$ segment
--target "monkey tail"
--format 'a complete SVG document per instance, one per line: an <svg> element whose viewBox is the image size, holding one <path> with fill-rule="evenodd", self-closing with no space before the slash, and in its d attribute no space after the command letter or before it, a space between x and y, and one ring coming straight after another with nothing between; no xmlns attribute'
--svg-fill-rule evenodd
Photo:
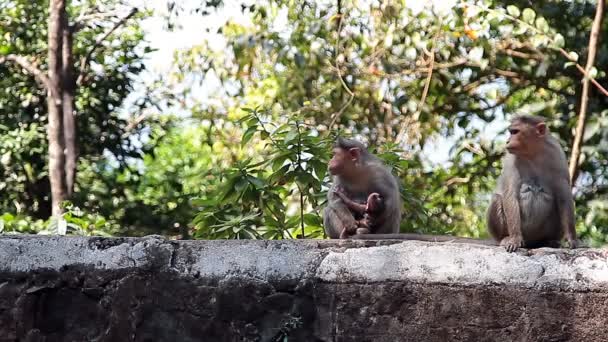
<svg viewBox="0 0 608 342"><path fill-rule="evenodd" d="M430 235L426 234L404 233L396 233L394 234L357 234L352 236L351 239L362 240L410 240L414 241L437 242L467 243L491 246L496 246L498 245L496 241L492 240L477 239L473 238L456 237L448 235Z"/></svg>

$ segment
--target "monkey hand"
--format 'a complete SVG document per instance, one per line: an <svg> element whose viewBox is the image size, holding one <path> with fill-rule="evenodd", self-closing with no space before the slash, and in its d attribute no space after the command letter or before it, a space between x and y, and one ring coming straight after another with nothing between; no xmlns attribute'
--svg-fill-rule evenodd
<svg viewBox="0 0 608 342"><path fill-rule="evenodd" d="M524 247L524 243L523 238L522 236L510 236L503 238L500 243L501 246L505 247L506 251L512 253L510 252L514 252L518 248Z"/></svg>
<svg viewBox="0 0 608 342"><path fill-rule="evenodd" d="M339 191L342 189L340 188L338 188L334 190L333 193L338 196L341 200L345 201L347 200L347 196L345 195L343 191Z"/></svg>
<svg viewBox="0 0 608 342"><path fill-rule="evenodd" d="M342 230L339 238L342 239L346 239L353 235L357 232L357 227L356 223L351 224L353 225L349 225L345 224L343 229Z"/></svg>

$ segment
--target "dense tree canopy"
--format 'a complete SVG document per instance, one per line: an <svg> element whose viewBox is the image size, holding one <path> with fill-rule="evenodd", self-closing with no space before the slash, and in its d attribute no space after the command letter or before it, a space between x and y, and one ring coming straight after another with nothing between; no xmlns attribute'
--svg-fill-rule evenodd
<svg viewBox="0 0 608 342"><path fill-rule="evenodd" d="M78 87L76 97L80 155L75 192L64 218L77 231L135 235L154 233L211 238L270 238L323 237L320 218L328 183L326 168L331 142L338 134L362 139L391 166L401 182L405 209L402 230L486 237L484 212L501 163L507 118L522 113L546 116L551 129L570 157L581 100L581 86L596 3L584 1L455 1L449 5L414 8L406 1L271 1L239 3L240 15L227 15L222 1L183 4L168 1L167 13L140 12L107 37L102 49L94 51L87 82ZM6 91L0 94L1 163L0 208L4 230L35 231L52 227L54 222L31 224L31 218L46 219L49 214L49 194L45 94L32 75L13 63L0 64L0 81ZM588 73L598 85L591 85L587 103L587 122L575 190L579 235L596 243L604 242L607 214L607 96L598 88L605 83L608 64L605 44L598 44L594 66ZM179 26L181 18L194 15L202 21L223 14L227 19L218 27L203 35L199 44L176 52L170 73L155 75L141 99L126 111L124 103L144 67L143 59L150 51L140 24L146 17L164 15L167 31ZM0 9L0 55L18 54L27 56L45 69L47 1L10 1ZM116 22L101 15L94 24L86 25L75 34L74 55L86 56L89 47ZM87 2L69 3L68 16L77 19ZM601 24L600 39L606 35L606 23Z"/></svg>

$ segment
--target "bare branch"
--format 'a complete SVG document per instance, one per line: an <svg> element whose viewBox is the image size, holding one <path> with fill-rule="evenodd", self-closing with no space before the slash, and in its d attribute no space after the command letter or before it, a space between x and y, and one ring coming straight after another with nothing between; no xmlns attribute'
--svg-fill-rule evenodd
<svg viewBox="0 0 608 342"><path fill-rule="evenodd" d="M580 64L576 63L576 59L569 55L564 49L560 49L559 51L570 61L575 63L576 68L595 86L601 92L606 96L608 96L608 91L593 78L589 75L588 71L585 70Z"/></svg>
<svg viewBox="0 0 608 342"><path fill-rule="evenodd" d="M589 40L587 61L584 74L580 109L577 124L576 132L571 154L569 169L570 180L571 186L573 186L578 176L578 165L583 135L585 129L587 109L589 94L589 72L593 66L596 54L600 31L602 23L605 0L597 1L595 17L593 22Z"/></svg>
<svg viewBox="0 0 608 342"><path fill-rule="evenodd" d="M115 24L111 29L98 39L93 46L89 51L86 56L81 59L80 67L80 71L79 75L77 79L77 84L81 85L85 75L86 71L91 58L96 49L100 47L103 42L119 27L124 24L127 20L134 16L138 11L138 9L134 7L129 13L129 14L124 17Z"/></svg>
<svg viewBox="0 0 608 342"><path fill-rule="evenodd" d="M438 34L436 34L433 40L433 46L430 52L427 52L428 57L429 55L428 72L427 76L421 97L418 106L417 110L414 116L414 120L418 120L419 117L426 99L432 78L435 56L435 42L437 38ZM403 140L407 129L407 121L404 121L398 134L396 139L396 143L400 145Z"/></svg>
<svg viewBox="0 0 608 342"><path fill-rule="evenodd" d="M130 122L128 124L125 128L123 133L121 137L123 139L127 138L131 133L137 126L139 124L144 121L147 117L147 113L142 113L137 117L135 118Z"/></svg>
<svg viewBox="0 0 608 342"><path fill-rule="evenodd" d="M337 38L335 46L336 58L335 63L335 67L337 71L338 77L342 86L348 94L349 98L346 103L342 106L340 110L334 114L332 119L328 127L328 130L331 131L332 127L338 120L346 109L352 102L354 98L354 94L345 82L342 76L338 59L339 55L340 41L340 36L342 27L344 20L343 16L341 12L341 1L337 0L337 14L339 22L337 33Z"/></svg>
<svg viewBox="0 0 608 342"><path fill-rule="evenodd" d="M11 54L3 56L0 56L0 64L7 62L5 61L10 61L20 66L29 73L34 76L39 83L46 89L49 90L49 80L46 74L34 64L29 61L26 57L18 55Z"/></svg>

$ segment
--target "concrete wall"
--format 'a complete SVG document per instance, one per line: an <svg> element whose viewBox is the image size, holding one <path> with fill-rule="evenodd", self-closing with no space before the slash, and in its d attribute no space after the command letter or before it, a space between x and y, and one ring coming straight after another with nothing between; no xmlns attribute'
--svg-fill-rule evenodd
<svg viewBox="0 0 608 342"><path fill-rule="evenodd" d="M290 241L172 241L156 239L1 236L0 244L0 341L283 341L286 335L290 341L608 341L608 250L523 250L510 255L497 247L451 243L344 241L312 240Z"/></svg>

